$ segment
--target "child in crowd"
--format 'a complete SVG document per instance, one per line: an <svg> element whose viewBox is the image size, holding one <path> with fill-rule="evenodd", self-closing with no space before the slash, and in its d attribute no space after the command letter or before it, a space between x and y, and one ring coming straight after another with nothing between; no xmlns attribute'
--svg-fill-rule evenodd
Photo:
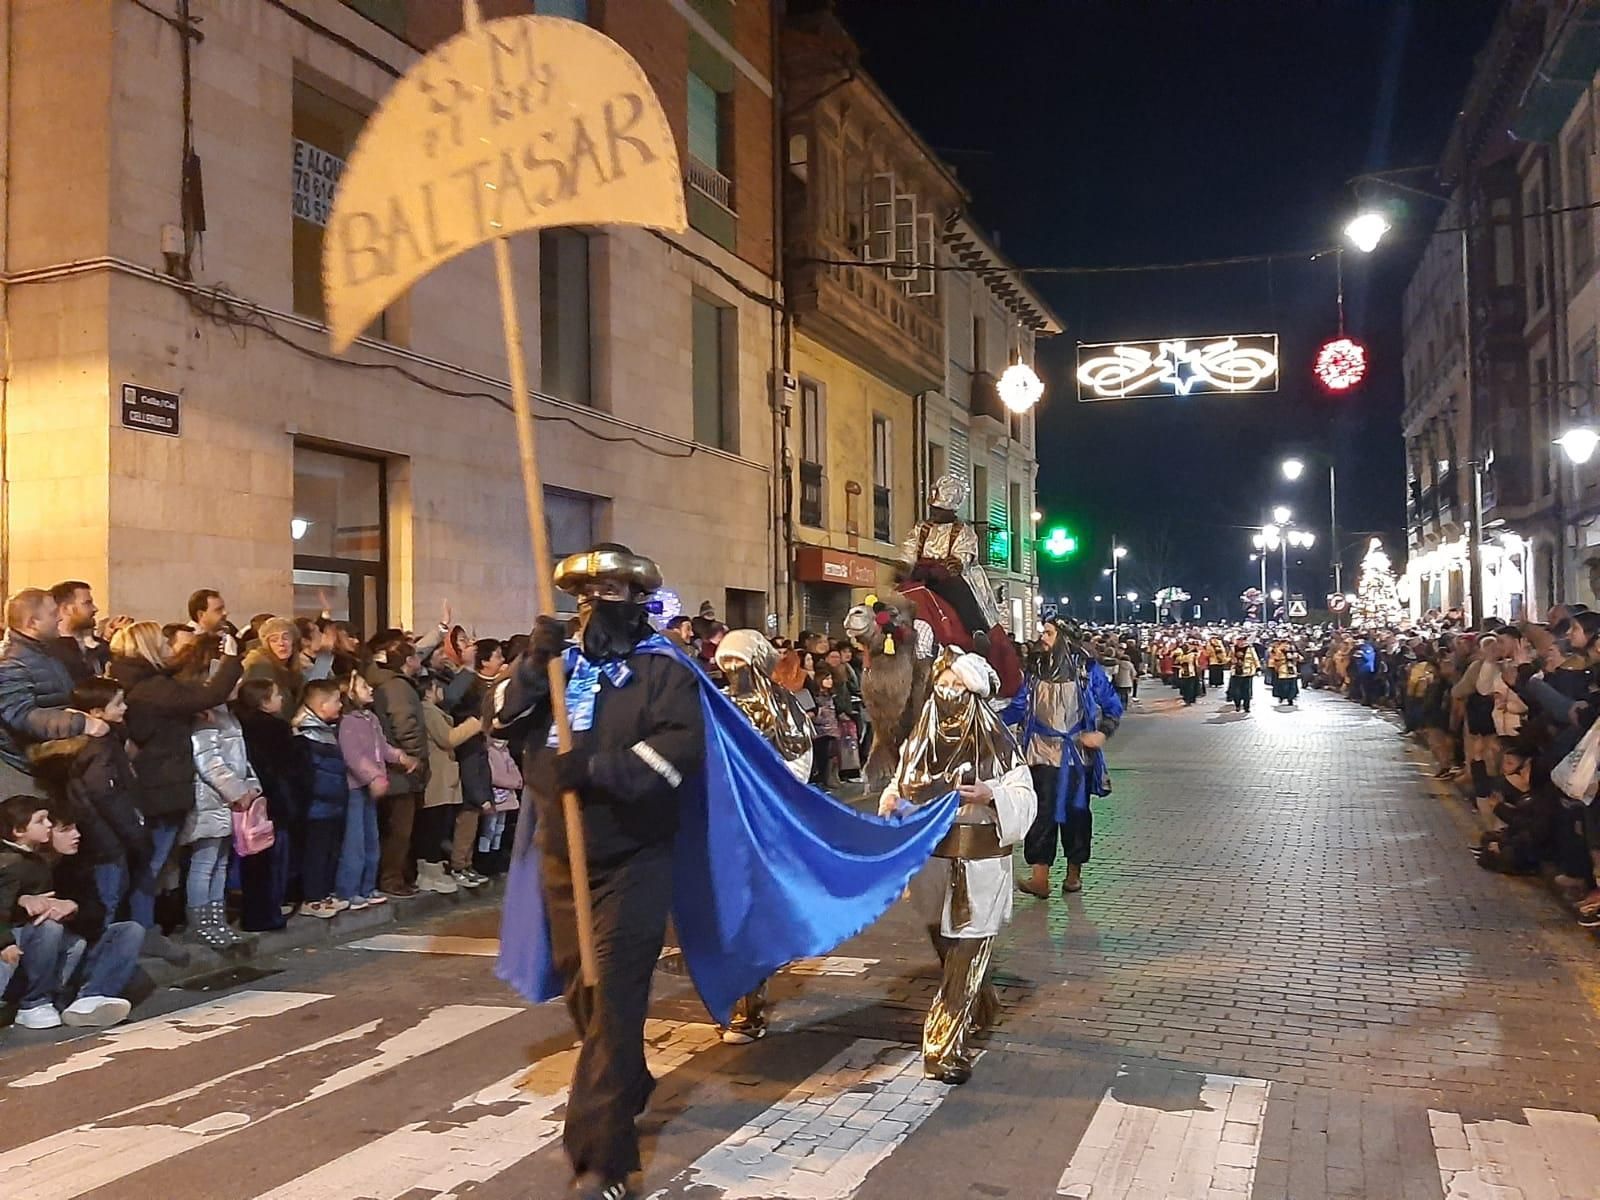
<svg viewBox="0 0 1600 1200"><path fill-rule="evenodd" d="M128 945L120 935L113 944L128 961L124 964L105 954L96 955L79 997L62 1013L56 1006L57 994L83 954L83 939L69 932L63 923L78 914L77 904L56 895L52 867L47 855L54 831L47 806L36 797L18 794L0 803L0 929L0 993L20 974L20 1001L15 1023L25 1029L52 1029L62 1025L103 1026L125 1019L130 1005L114 995L127 981L144 932Z"/></svg>
<svg viewBox="0 0 1600 1200"><path fill-rule="evenodd" d="M481 719L474 716L454 725L444 709L447 682L441 675L433 675L425 688L422 712L429 745L430 768L422 809L418 814L414 839L418 860L418 885L421 889L445 894L454 893L465 880L459 880L450 873L449 866L456 816L462 804L462 778L455 751L481 733Z"/></svg>
<svg viewBox="0 0 1600 1200"><path fill-rule="evenodd" d="M51 797L70 799L79 814L77 825L82 845L78 859L83 870L91 869L100 905L113 917L126 898L133 875L143 870L151 854L150 838L139 804L138 783L127 750L124 720L128 708L122 686L110 678L95 675L77 684L70 697L71 707L106 722L110 731L103 736L66 739L37 746L33 756L34 776Z"/></svg>
<svg viewBox="0 0 1600 1200"><path fill-rule="evenodd" d="M187 878L188 928L195 939L214 949L225 949L251 940L227 925L225 891L233 833L233 811L243 810L264 793L261 781L251 766L240 721L226 704L197 715L191 735L195 772L195 804L188 815L181 840L192 848Z"/></svg>
<svg viewBox="0 0 1600 1200"><path fill-rule="evenodd" d="M354 910L388 902L386 897L376 888L380 849L376 802L389 792L388 763L410 770L415 764L411 756L388 742L378 718L372 710L374 695L372 685L358 673L352 673L343 683L344 714L338 725L338 744L347 769L348 803L334 893Z"/></svg>
<svg viewBox="0 0 1600 1200"><path fill-rule="evenodd" d="M489 738L487 744L493 800L491 809L481 817L478 826L478 857L483 866L481 877L492 877L507 870L511 839L507 839L508 823L519 810L523 778L506 741L496 738Z"/></svg>
<svg viewBox="0 0 1600 1200"><path fill-rule="evenodd" d="M303 762L284 708L289 702L277 680L261 678L242 682L233 709L241 727L250 765L259 779L275 831L272 847L239 859L242 899L241 926L246 931L258 932L283 928L286 923L285 901L303 832Z"/></svg>
<svg viewBox="0 0 1600 1200"><path fill-rule="evenodd" d="M351 904L335 895L335 881L351 794L346 764L339 747L338 727L344 705L339 685L331 680L317 679L305 685L302 705L292 721L306 778L307 806L301 868L302 893L306 900L300 911L315 918L330 919Z"/></svg>

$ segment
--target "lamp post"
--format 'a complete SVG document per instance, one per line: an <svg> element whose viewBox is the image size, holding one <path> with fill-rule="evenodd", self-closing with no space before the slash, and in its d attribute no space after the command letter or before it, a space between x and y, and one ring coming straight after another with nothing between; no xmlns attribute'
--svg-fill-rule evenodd
<svg viewBox="0 0 1600 1200"><path fill-rule="evenodd" d="M1127 555L1128 551L1126 547L1116 545L1116 540L1113 535L1113 545L1111 566L1109 572L1111 579L1112 624L1116 626L1118 619L1118 571L1120 560Z"/></svg>
<svg viewBox="0 0 1600 1200"><path fill-rule="evenodd" d="M1338 530L1336 469L1334 456L1330 453L1317 455L1325 460L1328 467L1330 556L1332 560L1335 593L1342 592L1342 563ZM1290 482L1297 482L1305 474L1306 464L1301 457L1288 457L1279 465L1284 478Z"/></svg>
<svg viewBox="0 0 1600 1200"><path fill-rule="evenodd" d="M1460 282L1463 312L1463 336L1464 414L1469 452L1468 466L1471 472L1471 527L1467 545L1469 581L1468 626L1475 626L1484 619L1483 569L1481 547L1483 531L1482 478L1484 464L1478 449L1476 401L1474 379L1474 336L1467 213L1463 211L1459 224ZM1372 253L1392 227L1381 213L1369 209L1358 214L1345 226L1344 234L1361 253ZM1411 188L1403 189L1437 200L1442 198Z"/></svg>

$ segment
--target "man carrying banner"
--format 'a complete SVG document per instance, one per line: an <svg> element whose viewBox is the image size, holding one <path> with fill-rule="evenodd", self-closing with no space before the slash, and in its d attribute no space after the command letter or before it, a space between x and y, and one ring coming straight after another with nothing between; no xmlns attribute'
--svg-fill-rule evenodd
<svg viewBox="0 0 1600 1200"><path fill-rule="evenodd" d="M657 564L620 546L605 543L556 565L556 585L581 597L578 645L565 646L562 624L541 617L529 650L488 703L491 726L503 737L525 724L529 748L523 773L534 795L536 820L521 823L505 890L497 975L533 1002L564 994L583 1043L571 1086L564 1139L582 1200L626 1200L641 1161L634 1122L655 1087L644 1058L643 1034L651 981L669 910L687 971L714 1021L729 1029L738 1006L778 969L797 958L827 953L887 910L948 831L961 798L952 790L893 822L859 813L797 779L776 749L671 641L649 629L642 598L661 584ZM582 984L576 870L585 870L592 890L596 984ZM548 667L557 657L573 738L571 751L558 754ZM560 795L569 789L580 801L587 854L570 864Z"/></svg>
<svg viewBox="0 0 1600 1200"><path fill-rule="evenodd" d="M644 1059L643 1036L652 976L661 951L672 894L673 840L679 825L679 787L702 764L705 737L695 669L676 655L639 651L640 643L657 639L641 600L662 582L657 564L621 545L605 544L562 560L555 568L556 586L579 597L579 644L567 671L567 708L573 732L572 750L558 755L551 723L548 663L565 649L564 627L552 619L540 619L530 648L496 702L495 724L503 731L522 718L531 722L525 777L533 793L554 963L564 981L566 1002L582 1042L567 1106L564 1141L583 1200L619 1200L628 1195L628 1177L641 1169L636 1121L655 1086ZM582 801L598 978L593 988L582 985L568 852L560 795L574 789Z"/></svg>

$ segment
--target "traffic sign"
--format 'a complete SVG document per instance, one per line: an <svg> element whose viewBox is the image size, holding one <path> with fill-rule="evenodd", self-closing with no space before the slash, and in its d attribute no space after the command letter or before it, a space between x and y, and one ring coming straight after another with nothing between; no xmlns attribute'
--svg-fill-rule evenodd
<svg viewBox="0 0 1600 1200"><path fill-rule="evenodd" d="M1289 601L1287 612L1290 618L1305 618L1308 614L1307 604L1303 595L1292 595Z"/></svg>

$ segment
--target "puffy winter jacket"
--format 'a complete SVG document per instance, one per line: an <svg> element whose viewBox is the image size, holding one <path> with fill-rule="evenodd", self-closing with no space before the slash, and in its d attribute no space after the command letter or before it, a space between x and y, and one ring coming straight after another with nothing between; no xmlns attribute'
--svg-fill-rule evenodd
<svg viewBox="0 0 1600 1200"><path fill-rule="evenodd" d="M194 805L185 824L182 839L186 843L202 838L226 837L232 834L232 809L250 795L264 791L251 766L242 728L238 720L226 706L218 706L197 719L191 735L195 773L193 793Z"/></svg>
<svg viewBox="0 0 1600 1200"><path fill-rule="evenodd" d="M429 752L427 736L422 714L422 700L417 688L409 678L380 663L372 663L365 676L374 689L373 711L377 715L385 738L392 746L408 754L422 766L414 773L408 773L393 759L389 759L389 793L395 795L425 792L428 773Z"/></svg>
<svg viewBox="0 0 1600 1200"><path fill-rule="evenodd" d="M342 819L346 813L350 787L345 760L340 750L337 730L309 711L302 711L295 719L296 741L307 764L309 802L307 816L309 820Z"/></svg>
<svg viewBox="0 0 1600 1200"><path fill-rule="evenodd" d="M0 758L17 769L32 774L27 757L28 747L41 742L78 736L84 732L85 716L67 708L74 683L65 665L39 641L12 630L0 652Z"/></svg>
<svg viewBox="0 0 1600 1200"><path fill-rule="evenodd" d="M125 729L115 725L109 734L99 737L85 736L42 744L34 750L35 776L48 788L54 788L74 801L79 814L81 843L78 857L87 864L126 863L135 866L148 861L152 846L139 803L139 784L124 746Z"/></svg>
<svg viewBox="0 0 1600 1200"><path fill-rule="evenodd" d="M293 827L303 818L308 790L305 759L287 720L280 716L257 711L244 710L236 714L242 728L251 766L261 783L268 802L270 816L275 825Z"/></svg>
<svg viewBox="0 0 1600 1200"><path fill-rule="evenodd" d="M348 786L352 789L369 787L380 777L384 779L386 795L391 763L398 763L401 752L387 741L382 725L372 710L357 710L345 714L338 726L338 744L346 766Z"/></svg>
<svg viewBox="0 0 1600 1200"><path fill-rule="evenodd" d="M196 716L225 702L240 678L241 666L238 658L222 659L213 677L206 681L179 679L139 658L112 657L111 675L123 686L128 704L127 728L138 749L136 770L140 786L140 804L146 818L169 820L184 817L193 806L195 773L194 750L190 735Z"/></svg>

